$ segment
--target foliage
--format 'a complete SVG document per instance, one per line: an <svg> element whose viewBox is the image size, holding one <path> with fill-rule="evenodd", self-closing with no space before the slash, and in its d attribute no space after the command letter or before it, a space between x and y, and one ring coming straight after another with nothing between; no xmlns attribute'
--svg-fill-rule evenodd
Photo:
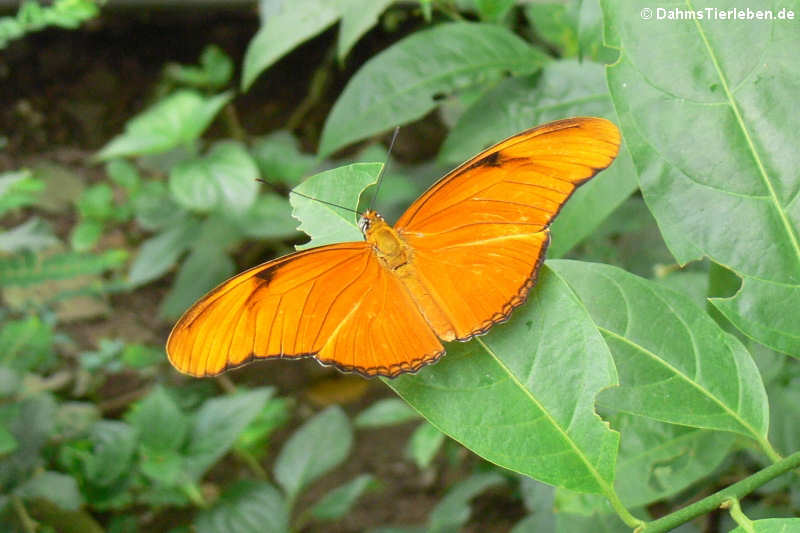
<svg viewBox="0 0 800 533"><path fill-rule="evenodd" d="M255 137L241 126L231 57L210 43L196 65L168 64L151 100L93 159L105 163L102 178L83 185L67 202L69 233L51 230L53 178L24 169L0 174L0 249L0 288L6 307L0 313L0 523L8 531L138 531L165 523L202 532L311 530L346 517L361 498L384 483L372 472L351 472L330 483L364 433L406 423L406 459L423 473L460 468L462 478L448 487L423 523L385 526L373 531L456 531L470 521L470 501L488 490L510 492L526 515L512 531L631 531L700 530L691 520L723 506L735 531L779 531L798 526L798 476L778 476L800 463L797 417L800 346L800 186L794 124L797 34L786 20L659 19L619 2L422 1L412 5L370 0L261 2L262 23L243 58L241 88L272 83L270 66L339 21L338 35L295 115L302 118L314 107L330 110L324 124L312 125L319 151L308 155L290 128ZM123 312L108 295L150 294L152 319L176 317L196 298L239 269L292 249L361 238L353 211L368 206L384 160L389 162L379 203L405 205L438 174L492 143L535 124L573 115L604 116L619 124L625 143L615 163L577 192L555 221L549 258L526 305L482 338L447 346L448 354L434 366L384 382L398 397L376 402L353 417L336 405L312 414L299 395L278 396L274 387L178 380L167 369L159 331L146 341L117 332L90 346L66 324L64 304L74 308L83 296L108 305L92 318ZM435 163L401 166L375 146L353 151L395 127L437 117L448 129ZM67 0L46 8L26 2L16 18L0 19L0 43L51 23L71 27L95 14L96 4ZM334 75L375 27L392 41L357 68L336 98L321 81ZM106 393L119 378L135 382L133 392L109 398ZM146 284L167 292L156 305ZM650 5L651 14L676 8L663 3ZM486 461L465 460L462 445Z"/></svg>
<svg viewBox="0 0 800 533"><path fill-rule="evenodd" d="M95 0L56 0L49 6L43 6L35 0L25 0L21 4L15 18L8 16L0 18L0 49L5 48L9 41L23 37L27 33L41 30L49 26L54 26L72 29L76 28L83 22L99 15L99 4L104 2Z"/></svg>

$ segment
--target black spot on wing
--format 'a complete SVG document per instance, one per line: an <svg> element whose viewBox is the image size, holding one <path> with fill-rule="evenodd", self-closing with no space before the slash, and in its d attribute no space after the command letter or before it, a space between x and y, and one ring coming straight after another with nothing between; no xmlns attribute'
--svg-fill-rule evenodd
<svg viewBox="0 0 800 533"><path fill-rule="evenodd" d="M259 272L254 276L264 281L267 285L273 279L278 268L285 263L280 263L274 265Z"/></svg>
<svg viewBox="0 0 800 533"><path fill-rule="evenodd" d="M502 162L499 151L495 151L480 159L471 164L466 170L469 170L480 167L496 167L501 166Z"/></svg>

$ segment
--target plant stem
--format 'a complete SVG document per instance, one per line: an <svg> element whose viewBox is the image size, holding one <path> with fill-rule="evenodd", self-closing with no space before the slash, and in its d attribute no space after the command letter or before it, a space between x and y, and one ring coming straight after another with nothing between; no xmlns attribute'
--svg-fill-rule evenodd
<svg viewBox="0 0 800 533"><path fill-rule="evenodd" d="M782 474L800 466L800 450L787 457L736 483L691 505L653 521L645 523L636 529L636 533L656 533L668 531L696 517L707 513L719 507L727 500L738 499L748 494L757 488Z"/></svg>

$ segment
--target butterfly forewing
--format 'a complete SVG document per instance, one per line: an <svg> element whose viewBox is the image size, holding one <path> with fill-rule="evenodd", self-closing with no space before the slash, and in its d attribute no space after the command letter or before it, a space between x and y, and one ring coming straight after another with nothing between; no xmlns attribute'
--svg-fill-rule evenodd
<svg viewBox="0 0 800 533"><path fill-rule="evenodd" d="M417 200L394 226L414 251L415 268L430 288L433 296L455 327L455 338L462 340L486 331L491 325L507 318L512 310L523 302L534 280L549 240L549 225L576 187L610 164L616 156L620 140L617 128L607 120L594 118L576 118L555 122L526 131L500 143L471 159L441 179Z"/></svg>

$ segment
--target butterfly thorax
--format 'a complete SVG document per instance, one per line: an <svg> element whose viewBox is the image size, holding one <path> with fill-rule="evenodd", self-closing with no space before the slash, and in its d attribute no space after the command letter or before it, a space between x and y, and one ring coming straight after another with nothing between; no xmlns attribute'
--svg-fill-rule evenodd
<svg viewBox="0 0 800 533"><path fill-rule="evenodd" d="M380 214L373 210L369 210L359 219L359 225L367 242L373 246L378 259L387 269L396 270L410 263L411 251L409 247L392 227L388 225Z"/></svg>

